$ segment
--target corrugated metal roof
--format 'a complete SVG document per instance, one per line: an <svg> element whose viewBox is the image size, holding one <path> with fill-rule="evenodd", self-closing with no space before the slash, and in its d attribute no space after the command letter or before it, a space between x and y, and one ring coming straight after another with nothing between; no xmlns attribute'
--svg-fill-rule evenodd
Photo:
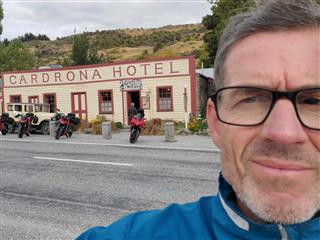
<svg viewBox="0 0 320 240"><path fill-rule="evenodd" d="M214 79L214 68L204 68L200 69L196 69L196 73L207 78Z"/></svg>

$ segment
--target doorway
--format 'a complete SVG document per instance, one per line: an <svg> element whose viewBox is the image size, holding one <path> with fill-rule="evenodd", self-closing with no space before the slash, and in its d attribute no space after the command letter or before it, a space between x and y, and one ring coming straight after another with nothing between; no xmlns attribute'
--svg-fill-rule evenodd
<svg viewBox="0 0 320 240"><path fill-rule="evenodd" d="M54 113L56 110L56 94L54 93L51 94L47 93L45 94L43 94L43 98L44 102L45 103L49 104L50 113Z"/></svg>
<svg viewBox="0 0 320 240"><path fill-rule="evenodd" d="M134 103L136 108L139 109L140 107L140 91L130 91L132 92L127 92L127 97L128 101L127 108L129 108L131 103L133 102Z"/></svg>
<svg viewBox="0 0 320 240"><path fill-rule="evenodd" d="M128 91L127 94L127 112L129 108L131 103L133 102L134 103L137 110L140 108L140 91ZM128 119L128 123L129 125L129 121Z"/></svg>
<svg viewBox="0 0 320 240"><path fill-rule="evenodd" d="M80 121L87 121L87 97L85 92L82 92L78 93L71 93L72 103L72 112L74 113L79 117Z"/></svg>

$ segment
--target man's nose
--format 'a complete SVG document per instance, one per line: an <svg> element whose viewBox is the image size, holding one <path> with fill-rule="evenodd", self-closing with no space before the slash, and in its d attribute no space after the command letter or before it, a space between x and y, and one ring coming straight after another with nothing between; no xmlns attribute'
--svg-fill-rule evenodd
<svg viewBox="0 0 320 240"><path fill-rule="evenodd" d="M280 144L301 144L307 141L308 137L307 136L304 128L300 122L295 111L293 104L289 100L285 99L279 99L275 104L271 112L266 120L263 124L261 133L263 138L276 142Z"/></svg>

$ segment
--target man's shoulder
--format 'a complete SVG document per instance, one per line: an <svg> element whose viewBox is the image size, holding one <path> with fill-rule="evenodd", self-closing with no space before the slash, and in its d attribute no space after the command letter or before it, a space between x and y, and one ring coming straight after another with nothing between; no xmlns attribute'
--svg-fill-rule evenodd
<svg viewBox="0 0 320 240"><path fill-rule="evenodd" d="M190 237L194 239L212 239L211 227L212 219L212 212L214 208L216 197L201 197L198 201L184 204L169 204L166 208L159 210L152 210L137 212L129 215L115 222L107 227L97 227L90 230L87 232L91 231L89 238L78 238L81 239L141 239L190 239ZM101 235L101 238L96 237Z"/></svg>
<svg viewBox="0 0 320 240"><path fill-rule="evenodd" d="M135 226L139 227L139 225L150 225L155 224L159 227L158 223L161 222L161 227L166 228L166 229L180 224L184 226L186 222L192 222L196 224L204 220L204 215L211 211L213 204L214 206L214 201L215 197L201 197L198 201L182 204L174 203L167 206L166 208L158 210L151 210L138 212L128 216L132 217L131 218L132 227Z"/></svg>

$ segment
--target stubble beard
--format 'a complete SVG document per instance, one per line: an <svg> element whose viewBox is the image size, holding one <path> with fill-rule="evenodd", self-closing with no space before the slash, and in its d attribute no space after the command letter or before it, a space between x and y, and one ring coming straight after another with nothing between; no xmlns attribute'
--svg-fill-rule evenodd
<svg viewBox="0 0 320 240"><path fill-rule="evenodd" d="M283 224L292 224L299 223L303 222L312 218L319 209L319 194L315 193L318 191L312 191L311 194L305 194L305 196L301 198L290 201L286 201L285 199L278 198L271 193L264 192L259 184L250 176L246 176L243 180L241 188L237 191L237 195L242 203L243 203L259 218L267 222ZM281 183L280 180L276 181L275 179L274 184L278 184L277 189L287 189L288 185ZM306 191L310 191L307 188Z"/></svg>
<svg viewBox="0 0 320 240"><path fill-rule="evenodd" d="M301 196L289 200L280 196L282 195L273 193L285 193L297 183L291 182L287 179L273 178L268 179L267 182L262 182L257 179L248 172L248 168L245 166L244 172L239 172L235 166L231 166L232 164L227 156L222 156L222 168L223 174L226 179L232 186L239 200L256 216L264 221L271 223L290 224L299 223L311 219L320 209L320 185L319 172L318 170L316 179L310 181L309 185L305 187L305 191L301 193ZM255 156L272 156L292 159L293 157L300 161L304 161L311 162L315 165L319 166L319 159L317 159L318 153L315 151L311 153L305 151L301 153L301 149L284 147L279 146L269 142L269 143L258 143L250 145L245 151L242 157L243 162ZM272 186L272 193L265 190L265 185Z"/></svg>

